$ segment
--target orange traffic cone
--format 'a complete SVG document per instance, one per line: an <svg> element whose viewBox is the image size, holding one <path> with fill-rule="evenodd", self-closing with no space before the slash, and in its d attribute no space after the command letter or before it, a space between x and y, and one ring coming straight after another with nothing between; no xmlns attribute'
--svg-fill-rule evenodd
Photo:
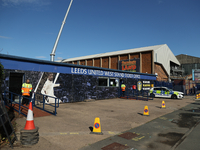
<svg viewBox="0 0 200 150"><path fill-rule="evenodd" d="M35 129L34 120L33 119L33 115L32 102L31 103L30 101L29 106L27 117L26 124L24 129L27 130L31 130Z"/></svg>

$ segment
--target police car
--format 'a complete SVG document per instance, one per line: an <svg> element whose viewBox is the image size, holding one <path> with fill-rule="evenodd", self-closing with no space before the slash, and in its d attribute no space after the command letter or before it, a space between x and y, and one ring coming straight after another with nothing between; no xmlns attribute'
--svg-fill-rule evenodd
<svg viewBox="0 0 200 150"><path fill-rule="evenodd" d="M150 89L149 94L151 97L155 97L168 98L177 99L177 98L179 99L184 97L184 93L183 92L175 91L172 90L167 88L168 87L154 87Z"/></svg>

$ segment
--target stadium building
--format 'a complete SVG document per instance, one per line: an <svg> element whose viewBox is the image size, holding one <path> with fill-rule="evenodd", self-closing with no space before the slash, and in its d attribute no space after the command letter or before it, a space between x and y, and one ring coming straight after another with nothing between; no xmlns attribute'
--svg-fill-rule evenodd
<svg viewBox="0 0 200 150"><path fill-rule="evenodd" d="M171 70L180 66L179 62L170 49L166 44L162 44L164 45L158 45L154 46L144 47L132 49L117 51L86 56L67 59L62 60L63 63L73 64L80 65L97 67L104 68L120 70L125 70L133 72L137 72L144 73L153 74L157 75L157 80L160 81L170 81L170 74Z"/></svg>

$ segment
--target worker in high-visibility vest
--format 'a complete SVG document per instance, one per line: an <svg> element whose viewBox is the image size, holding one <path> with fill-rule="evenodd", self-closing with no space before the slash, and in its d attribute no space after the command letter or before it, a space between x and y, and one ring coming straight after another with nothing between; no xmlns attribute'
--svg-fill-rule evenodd
<svg viewBox="0 0 200 150"><path fill-rule="evenodd" d="M31 96L32 88L32 84L30 84L30 80L28 79L25 81L27 82L22 84L22 89L21 90L23 98L22 102L22 106L24 104L28 105L29 104L29 100Z"/></svg>
<svg viewBox="0 0 200 150"><path fill-rule="evenodd" d="M121 84L122 95L124 98L125 92L126 87L124 83Z"/></svg>

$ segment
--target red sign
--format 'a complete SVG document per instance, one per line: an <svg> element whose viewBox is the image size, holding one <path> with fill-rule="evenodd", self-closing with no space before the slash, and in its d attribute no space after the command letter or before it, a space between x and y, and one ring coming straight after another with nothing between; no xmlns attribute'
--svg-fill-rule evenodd
<svg viewBox="0 0 200 150"><path fill-rule="evenodd" d="M136 89L136 85L134 85L133 84L132 89Z"/></svg>

